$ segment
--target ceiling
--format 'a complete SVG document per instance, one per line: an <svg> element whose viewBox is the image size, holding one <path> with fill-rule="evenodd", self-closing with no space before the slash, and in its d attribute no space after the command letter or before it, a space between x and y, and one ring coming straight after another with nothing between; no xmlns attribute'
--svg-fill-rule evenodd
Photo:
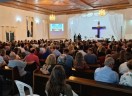
<svg viewBox="0 0 132 96"><path fill-rule="evenodd" d="M5 2L0 2L0 5L2 5L15 8L22 9L24 10L38 12L44 14L50 14L52 13L61 15L59 14L73 14L82 13L88 11L101 9L102 8L110 10L124 9L127 8L132 7L132 2L131 2L132 0L5 0Z"/></svg>

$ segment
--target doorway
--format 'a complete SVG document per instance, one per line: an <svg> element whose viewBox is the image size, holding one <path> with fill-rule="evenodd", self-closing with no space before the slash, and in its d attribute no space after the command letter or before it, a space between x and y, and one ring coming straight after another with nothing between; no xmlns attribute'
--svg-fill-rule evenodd
<svg viewBox="0 0 132 96"><path fill-rule="evenodd" d="M6 42L12 42L14 39L14 32L6 32Z"/></svg>

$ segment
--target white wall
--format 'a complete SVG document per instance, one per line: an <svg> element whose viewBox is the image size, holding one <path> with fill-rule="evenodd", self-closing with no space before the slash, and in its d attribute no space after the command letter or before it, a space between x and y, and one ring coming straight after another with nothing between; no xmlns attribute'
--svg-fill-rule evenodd
<svg viewBox="0 0 132 96"><path fill-rule="evenodd" d="M48 20L48 16L46 16L46 15L33 12L22 10L9 7L1 6L0 7L0 40L5 41L5 34L6 28L2 28L1 26L9 26L16 27L15 30L16 28L15 35L15 40L23 40L28 39L26 40L37 39L43 39L41 38L47 39L48 37L47 31L48 33L47 27L45 27L48 23L43 22L45 21L47 22ZM37 18L41 21L39 22L41 23L37 24L35 22L34 20L34 36L32 37L27 37L26 16L34 17L34 19ZM20 22L16 22L16 17L18 16L23 20ZM1 35L3 34L3 36ZM2 32L3 30L3 33Z"/></svg>

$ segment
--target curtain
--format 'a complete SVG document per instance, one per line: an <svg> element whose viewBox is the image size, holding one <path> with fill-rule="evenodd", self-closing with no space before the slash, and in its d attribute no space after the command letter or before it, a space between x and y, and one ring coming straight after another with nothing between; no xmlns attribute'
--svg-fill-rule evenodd
<svg viewBox="0 0 132 96"><path fill-rule="evenodd" d="M10 39L9 34L10 30L9 26L6 26L5 29L4 35L6 33L6 38L6 42L10 41ZM4 36L4 37L5 37L5 36Z"/></svg>
<svg viewBox="0 0 132 96"><path fill-rule="evenodd" d="M9 38L9 32L6 32L6 42L10 41Z"/></svg>
<svg viewBox="0 0 132 96"><path fill-rule="evenodd" d="M27 15L26 19L27 27L27 37L33 37L33 33L34 29L33 31L34 22L34 18L32 17L28 17Z"/></svg>
<svg viewBox="0 0 132 96"><path fill-rule="evenodd" d="M82 14L74 16L70 18L69 17L68 24L69 38L72 39L73 39L75 33L77 35L80 33L83 40L89 39L93 39L97 38L95 37L97 34L97 30L93 30L92 27L97 27L98 25L98 21L100 21L100 26L104 26L107 28L105 29L101 29L100 32L100 38L103 39L111 39L111 36L115 35L114 36L116 40L119 40L121 37L121 27L123 24L123 15L121 14L117 14L111 15L107 14L106 16L101 16L93 15L89 16L86 14ZM118 38L119 33L120 35Z"/></svg>
<svg viewBox="0 0 132 96"><path fill-rule="evenodd" d="M122 34L123 29L122 31L123 27L123 15L119 14L110 15L109 13L109 19L112 31L113 31L113 34L116 40L120 40L122 38L123 32Z"/></svg>
<svg viewBox="0 0 132 96"><path fill-rule="evenodd" d="M68 22L68 30L69 34L68 32L68 38L73 40L74 35L76 34L76 35L80 33L76 31L80 28L78 28L79 24L78 26L79 23L79 20L77 18L79 17L77 16L74 17L69 19Z"/></svg>
<svg viewBox="0 0 132 96"><path fill-rule="evenodd" d="M33 35L34 31L33 29L34 29L33 25L34 27L34 18L32 17L30 17L30 25L31 23L30 27L31 33L31 37L33 37L34 33Z"/></svg>
<svg viewBox="0 0 132 96"><path fill-rule="evenodd" d="M10 41L16 40L15 39L15 27L11 27L10 32Z"/></svg>

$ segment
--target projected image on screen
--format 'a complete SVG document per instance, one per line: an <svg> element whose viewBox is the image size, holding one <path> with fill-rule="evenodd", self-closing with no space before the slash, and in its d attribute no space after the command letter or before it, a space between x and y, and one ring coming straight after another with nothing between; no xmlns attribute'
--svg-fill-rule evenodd
<svg viewBox="0 0 132 96"><path fill-rule="evenodd" d="M57 32L60 33L64 32L64 24L50 24L50 32L55 33Z"/></svg>

